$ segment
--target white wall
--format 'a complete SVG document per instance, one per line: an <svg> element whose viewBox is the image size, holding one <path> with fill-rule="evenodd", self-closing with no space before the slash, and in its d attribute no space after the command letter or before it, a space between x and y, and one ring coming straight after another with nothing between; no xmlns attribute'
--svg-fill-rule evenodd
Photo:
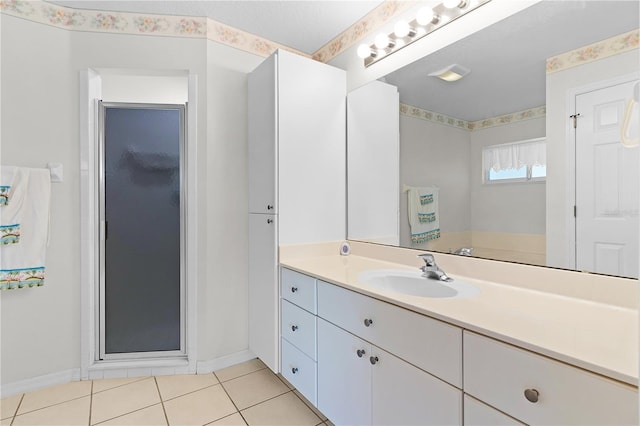
<svg viewBox="0 0 640 426"><path fill-rule="evenodd" d="M567 96L569 91L595 82L602 81L637 72L640 61L639 50L633 50L579 66L548 74L546 82L547 116L546 130L547 138L547 194L546 198L547 212L547 265L574 269L575 260L570 249L571 239L576 237L570 228L574 225L572 206L567 201L574 188L569 188L571 175L574 169L572 161L568 158L569 144L574 143L569 130L572 123L568 116L574 113L571 104L567 104Z"/></svg>
<svg viewBox="0 0 640 426"><path fill-rule="evenodd" d="M440 189L439 194L440 227L442 234L466 232L470 231L470 180L469 169L470 139L468 131L439 124L401 114L400 119L400 185L419 186L435 186ZM413 247L410 238L410 231L407 213L407 193L400 193L400 246Z"/></svg>
<svg viewBox="0 0 640 426"><path fill-rule="evenodd" d="M52 200L50 242L47 252L45 283L44 287L0 292L1 328L0 368L2 384L45 374L79 368L80 297L79 280L79 173L77 77L70 64L71 47L70 33L47 26L34 24L2 14L1 60L2 116L0 164L43 168L49 162L59 162L65 166L63 183L52 185Z"/></svg>
<svg viewBox="0 0 640 426"><path fill-rule="evenodd" d="M545 118L538 118L474 131L470 133L471 148L470 165L471 191L471 230L476 231L486 231L527 234L545 234L545 182L517 183L483 184L482 169L482 148L486 146L537 138L545 136Z"/></svg>
<svg viewBox="0 0 640 426"><path fill-rule="evenodd" d="M80 368L80 347L79 210L79 109L78 104L79 72L87 68L114 68L189 72L198 78L197 156L198 170L199 251L198 290L198 359L208 360L247 349L246 298L247 233L246 98L246 75L262 58L202 39L175 38L72 32L2 15L2 141L0 160L2 164L42 167L48 162L61 162L65 168L65 182L54 184L51 221L51 244L48 250L46 283L44 287L0 293L2 313L1 384L8 384L47 374Z"/></svg>

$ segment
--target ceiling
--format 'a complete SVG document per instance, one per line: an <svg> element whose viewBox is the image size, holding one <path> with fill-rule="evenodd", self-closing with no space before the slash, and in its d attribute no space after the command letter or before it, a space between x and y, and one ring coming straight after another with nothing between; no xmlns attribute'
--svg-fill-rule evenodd
<svg viewBox="0 0 640 426"><path fill-rule="evenodd" d="M52 0L51 3L73 8L140 13L206 17L236 28L240 29L311 55L382 3L382 0L304 0L300 1L288 0L237 0L233 1L205 0L78 0Z"/></svg>
<svg viewBox="0 0 640 426"><path fill-rule="evenodd" d="M403 68L385 77L385 81L399 87L401 102L468 121L474 121L546 105L546 59L577 48L636 29L640 26L639 0L611 1L578 1L543 1ZM471 69L471 73L458 82L447 83L428 74L455 63Z"/></svg>

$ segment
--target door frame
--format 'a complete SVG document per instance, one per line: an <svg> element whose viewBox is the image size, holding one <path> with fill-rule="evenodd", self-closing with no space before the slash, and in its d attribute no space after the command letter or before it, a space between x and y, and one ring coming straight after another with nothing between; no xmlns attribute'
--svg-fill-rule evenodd
<svg viewBox="0 0 640 426"><path fill-rule="evenodd" d="M186 323L185 278L186 264L185 249L186 229L185 225L186 211L185 207L187 202L185 182L186 162L186 144L188 105L182 104L139 103L121 102L108 102L98 101L98 181L99 185L98 192L99 242L99 277L97 293L98 297L98 323L96 327L99 332L99 339L96 339L96 353L100 361L115 360L184 357L186 353ZM139 109L167 109L178 110L180 114L180 137L179 142L180 162L179 182L180 194L179 198L180 266L180 346L179 350L117 353L111 354L106 353L106 311L105 304L106 282L106 209L105 145L106 141L105 127L106 108Z"/></svg>
<svg viewBox="0 0 640 426"><path fill-rule="evenodd" d="M99 337L99 331L96 326L99 313L97 308L100 254L98 250L100 234L98 215L99 174L98 165L98 115L97 100L102 98L102 87L101 74L113 74L115 70L86 68L80 71L79 106L80 172L80 306L80 376L82 380L157 374L192 374L196 373L198 348L197 339L197 293L199 252L198 248L197 123L198 83L197 76L191 71L168 71L164 73L154 70L148 72L149 76L165 75L170 76L182 75L188 78L188 112L186 116L185 158L185 251L185 317L186 327L184 335L186 353L180 357L153 359L99 360L96 341ZM117 70L120 75L146 75L144 71L134 70L129 72Z"/></svg>
<svg viewBox="0 0 640 426"><path fill-rule="evenodd" d="M565 248L566 258L572 264L564 266L575 271L577 263L576 227L577 223L576 218L573 213L576 202L576 137L577 133L572 124L572 119L568 116L580 112L576 110L576 98L580 95L599 90L612 86L638 80L640 77L640 73L635 72L591 83L568 90L566 96L566 106L565 110L568 114L566 118L565 134L567 162L566 163L566 201L565 205L566 217L566 228Z"/></svg>

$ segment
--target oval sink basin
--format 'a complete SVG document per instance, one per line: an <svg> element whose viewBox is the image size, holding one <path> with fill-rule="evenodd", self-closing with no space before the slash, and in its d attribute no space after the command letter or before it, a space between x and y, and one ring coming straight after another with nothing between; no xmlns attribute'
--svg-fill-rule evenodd
<svg viewBox="0 0 640 426"><path fill-rule="evenodd" d="M371 288L396 293L429 298L467 298L476 296L480 291L478 288L459 279L449 282L445 282L430 278L423 277L421 271L395 270L374 270L360 273L358 276L360 282Z"/></svg>

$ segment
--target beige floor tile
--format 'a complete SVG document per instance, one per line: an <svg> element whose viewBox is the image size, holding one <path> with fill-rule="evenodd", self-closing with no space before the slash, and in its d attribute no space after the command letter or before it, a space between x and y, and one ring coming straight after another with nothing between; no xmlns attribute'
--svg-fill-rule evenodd
<svg viewBox="0 0 640 426"><path fill-rule="evenodd" d="M93 380L93 394L100 392L127 384L139 381L145 379L145 377L138 377L134 378L117 378L113 379Z"/></svg>
<svg viewBox="0 0 640 426"><path fill-rule="evenodd" d="M20 394L15 396L6 398L0 399L0 419L4 420L5 419L13 417L19 404L23 394Z"/></svg>
<svg viewBox="0 0 640 426"><path fill-rule="evenodd" d="M211 423L207 426L246 426L246 423L240 414L236 412L236 413Z"/></svg>
<svg viewBox="0 0 640 426"><path fill-rule="evenodd" d="M283 381L283 383L288 386L290 390L294 390L296 388L281 374L277 374L278 378L282 381Z"/></svg>
<svg viewBox="0 0 640 426"><path fill-rule="evenodd" d="M325 425L330 426L335 426L331 421L327 420L326 422L325 420Z"/></svg>
<svg viewBox="0 0 640 426"><path fill-rule="evenodd" d="M161 404L157 404L150 407L145 408L105 422L100 424L100 426L106 425L115 426L115 425L122 426L158 426L162 425L166 426L167 422L165 416L164 411Z"/></svg>
<svg viewBox="0 0 640 426"><path fill-rule="evenodd" d="M205 374L201 375L185 375L163 376L157 376L156 379L160 392L161 396L164 401L198 390L217 384L219 380L212 374Z"/></svg>
<svg viewBox="0 0 640 426"><path fill-rule="evenodd" d="M95 424L153 405L160 403L160 399L154 378L147 378L142 380L104 391L93 395L91 415L91 423Z"/></svg>
<svg viewBox="0 0 640 426"><path fill-rule="evenodd" d="M164 403L165 410L170 425L202 425L222 418L236 412L236 409L224 390L220 385L215 385L171 400Z"/></svg>
<svg viewBox="0 0 640 426"><path fill-rule="evenodd" d="M12 422L13 418L14 417L9 417L11 418L4 419L0 419L0 426L10 426Z"/></svg>
<svg viewBox="0 0 640 426"><path fill-rule="evenodd" d="M16 416L12 425L45 425L49 426L58 425L63 425L67 426L76 425L87 425L89 421L90 404L91 398L89 395L81 398L65 402L59 404L29 412L25 414Z"/></svg>
<svg viewBox="0 0 640 426"><path fill-rule="evenodd" d="M327 417L323 414L309 401L301 394L296 390L294 390L294 393L312 410L322 421L326 421Z"/></svg>
<svg viewBox="0 0 640 426"><path fill-rule="evenodd" d="M237 407L241 410L269 399L289 391L286 385L281 381L268 369L264 369L226 382L222 384Z"/></svg>
<svg viewBox="0 0 640 426"><path fill-rule="evenodd" d="M215 371L217 378L222 382L230 380L262 369L267 368L263 362L257 358L240 364L238 364L221 370Z"/></svg>
<svg viewBox="0 0 640 426"><path fill-rule="evenodd" d="M249 425L274 425L283 426L287 425L304 426L315 426L322 422L320 418L313 413L298 397L290 392L244 410L242 414Z"/></svg>
<svg viewBox="0 0 640 426"><path fill-rule="evenodd" d="M32 392L26 393L18 410L18 415L78 398L90 395L91 391L91 381L76 381Z"/></svg>

